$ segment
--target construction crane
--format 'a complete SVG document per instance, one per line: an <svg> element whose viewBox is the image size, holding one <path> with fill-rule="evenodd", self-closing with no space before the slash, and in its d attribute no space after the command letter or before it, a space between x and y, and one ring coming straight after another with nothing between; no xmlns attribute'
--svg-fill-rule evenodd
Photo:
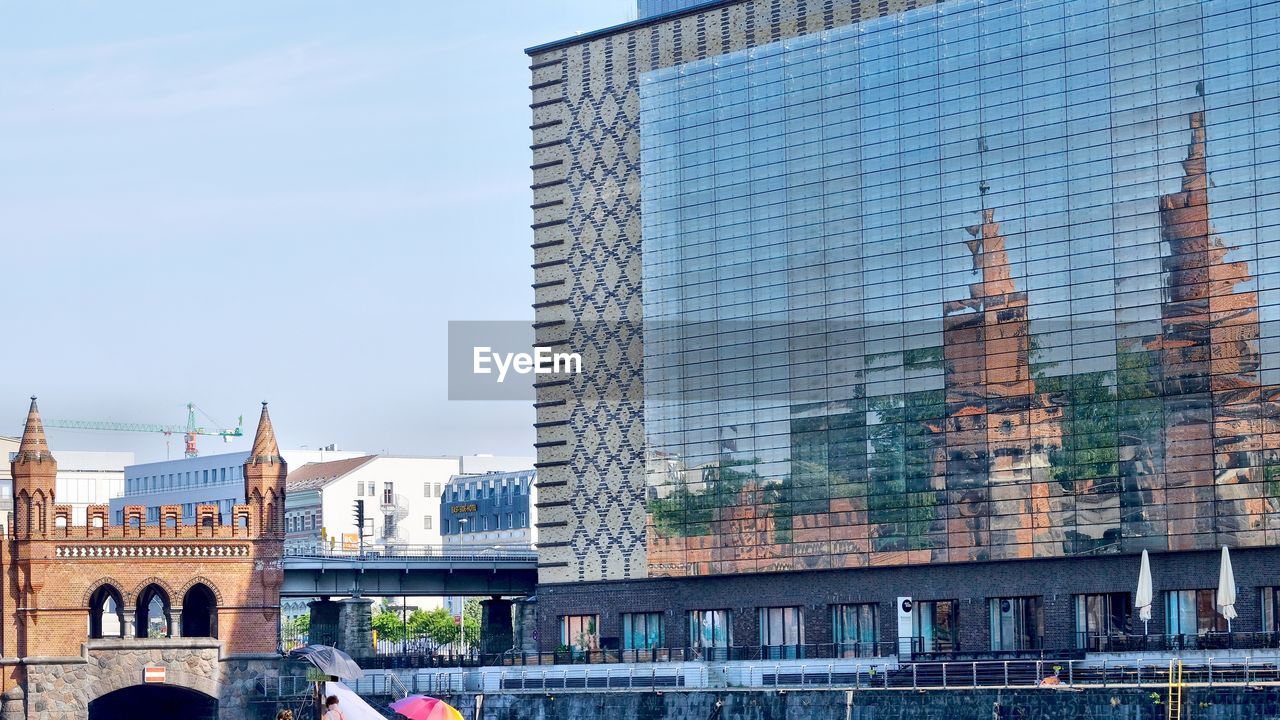
<svg viewBox="0 0 1280 720"><path fill-rule="evenodd" d="M167 436L180 433L185 436L185 456L189 458L198 457L197 436L221 436L228 444L234 438L242 436L243 416L239 416L235 429L227 429L192 403L187 404L188 417L186 426L137 423L124 423L101 421L63 420L46 420L43 424L47 427L70 429L150 433L161 433ZM196 415L197 410L217 427L208 429L197 424Z"/></svg>

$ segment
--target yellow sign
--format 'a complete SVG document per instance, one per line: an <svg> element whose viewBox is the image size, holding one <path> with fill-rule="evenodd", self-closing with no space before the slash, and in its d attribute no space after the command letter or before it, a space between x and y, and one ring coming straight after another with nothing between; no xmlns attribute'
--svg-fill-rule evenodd
<svg viewBox="0 0 1280 720"><path fill-rule="evenodd" d="M344 551L355 551L359 550L359 538L357 534L353 533L342 533L342 547Z"/></svg>
<svg viewBox="0 0 1280 720"><path fill-rule="evenodd" d="M451 512L455 514L462 513L469 513L478 511L477 504L471 503L472 504L456 505L451 506Z"/></svg>

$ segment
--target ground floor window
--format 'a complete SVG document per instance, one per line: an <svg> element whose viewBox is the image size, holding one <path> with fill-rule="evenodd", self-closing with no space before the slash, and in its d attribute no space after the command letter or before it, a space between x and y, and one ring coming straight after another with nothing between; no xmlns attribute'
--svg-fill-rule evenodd
<svg viewBox="0 0 1280 720"><path fill-rule="evenodd" d="M1077 641L1077 648L1083 649L1100 648L1105 642L1104 638L1108 636L1129 634L1131 630L1132 598L1128 592L1085 594L1075 596L1075 606Z"/></svg>
<svg viewBox="0 0 1280 720"><path fill-rule="evenodd" d="M664 646L663 617L662 612L647 612L643 613L627 613L622 615L623 640L623 649L631 650L660 648Z"/></svg>
<svg viewBox="0 0 1280 720"><path fill-rule="evenodd" d="M732 630L730 622L731 614L729 610L698 610L689 612L689 646L694 649L719 651L708 654L727 657L725 650L732 645Z"/></svg>
<svg viewBox="0 0 1280 720"><path fill-rule="evenodd" d="M833 639L836 645L836 652L841 657L866 657L876 655L878 637L877 614L877 606L871 603L836 605L832 607Z"/></svg>
<svg viewBox="0 0 1280 720"><path fill-rule="evenodd" d="M1262 632L1280 632L1280 587L1263 587L1261 593Z"/></svg>
<svg viewBox="0 0 1280 720"><path fill-rule="evenodd" d="M1198 590L1175 590L1165 592L1166 632L1171 635L1188 635L1227 631L1227 619L1217 612L1215 605L1216 590L1208 589Z"/></svg>
<svg viewBox="0 0 1280 720"><path fill-rule="evenodd" d="M995 651L1012 651L1040 649L1044 632L1043 603L1041 597L1007 597L1005 598L991 598L989 602L991 637L991 649Z"/></svg>
<svg viewBox="0 0 1280 720"><path fill-rule="evenodd" d="M759 630L760 644L764 650L765 656L771 658L794 657L798 654L797 649L804 644L803 608L798 607L759 608Z"/></svg>
<svg viewBox="0 0 1280 720"><path fill-rule="evenodd" d="M571 616L561 616L561 645L567 648L579 651L599 650L598 615L573 615Z"/></svg>
<svg viewBox="0 0 1280 720"><path fill-rule="evenodd" d="M916 646L915 650L919 652L949 652L959 649L958 636L958 602L954 600L917 601L912 611L913 634Z"/></svg>

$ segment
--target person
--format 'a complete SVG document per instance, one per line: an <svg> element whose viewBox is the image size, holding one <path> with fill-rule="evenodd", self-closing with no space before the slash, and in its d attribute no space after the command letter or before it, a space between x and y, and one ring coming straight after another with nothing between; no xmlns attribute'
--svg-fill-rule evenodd
<svg viewBox="0 0 1280 720"><path fill-rule="evenodd" d="M292 710L288 709L281 709L277 714L275 720L294 720L294 716Z"/></svg>
<svg viewBox="0 0 1280 720"><path fill-rule="evenodd" d="M339 700L337 696L330 695L325 701L325 711L322 716L322 720L345 720L345 716L339 708Z"/></svg>

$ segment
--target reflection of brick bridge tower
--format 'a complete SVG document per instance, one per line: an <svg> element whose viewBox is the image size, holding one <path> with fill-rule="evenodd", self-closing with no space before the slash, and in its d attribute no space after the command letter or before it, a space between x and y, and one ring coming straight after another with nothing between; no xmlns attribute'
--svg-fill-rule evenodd
<svg viewBox="0 0 1280 720"><path fill-rule="evenodd" d="M183 525L181 506L163 506L158 524L146 524L143 506L126 506L123 525L109 526L108 505L89 506L85 525L72 525L71 507L55 502L56 460L48 448L36 403L33 397L19 449L12 463L14 513L0 545L0 641L3 693L0 717L35 719L141 717L248 717L247 698L256 678L278 674L279 589L282 581L283 515L286 467L279 453L265 402L250 456L244 467L246 504L234 506L231 525L223 525L217 505L198 505L195 525Z"/></svg>

